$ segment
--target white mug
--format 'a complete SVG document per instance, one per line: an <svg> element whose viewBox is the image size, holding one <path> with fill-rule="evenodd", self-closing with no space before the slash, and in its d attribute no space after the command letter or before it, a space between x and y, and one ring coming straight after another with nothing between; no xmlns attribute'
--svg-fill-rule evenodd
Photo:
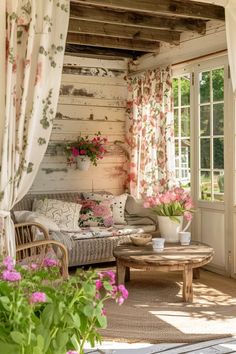
<svg viewBox="0 0 236 354"><path fill-rule="evenodd" d="M180 233L179 231L179 236L181 245L189 245L190 243L191 237L191 233L186 231L181 231Z"/></svg>
<svg viewBox="0 0 236 354"><path fill-rule="evenodd" d="M153 238L152 241L153 250L156 251L160 252L164 250L164 248L165 238Z"/></svg>

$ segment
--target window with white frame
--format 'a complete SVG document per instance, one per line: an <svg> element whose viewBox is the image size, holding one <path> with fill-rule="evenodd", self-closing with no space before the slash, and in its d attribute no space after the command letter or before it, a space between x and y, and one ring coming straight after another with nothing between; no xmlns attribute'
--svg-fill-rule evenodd
<svg viewBox="0 0 236 354"><path fill-rule="evenodd" d="M199 197L201 200L218 201L223 201L224 197L224 67L220 67L211 70L203 71L198 74L198 122L199 132L198 136L199 158Z"/></svg>
<svg viewBox="0 0 236 354"><path fill-rule="evenodd" d="M175 176L180 185L183 187L190 188L190 85L190 74L185 74L180 76L173 79L174 110L174 126L175 148Z"/></svg>

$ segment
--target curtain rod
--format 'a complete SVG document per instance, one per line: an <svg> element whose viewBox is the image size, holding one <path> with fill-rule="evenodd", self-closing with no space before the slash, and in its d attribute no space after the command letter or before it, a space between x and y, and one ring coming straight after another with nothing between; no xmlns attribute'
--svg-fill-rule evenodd
<svg viewBox="0 0 236 354"><path fill-rule="evenodd" d="M216 52L208 53L210 54L203 55L196 57L186 60L182 61L172 64L172 67L174 67L182 64L195 62L196 61L200 59L202 59L214 56L220 56L222 54L226 54L228 52L227 49L223 49L225 50L220 50Z"/></svg>
<svg viewBox="0 0 236 354"><path fill-rule="evenodd" d="M164 68L170 65L174 68L182 64L188 63L189 64L201 59L202 59L215 56L220 56L221 54L225 54L228 52L227 49L223 49L225 50L220 50L216 52L214 52L204 55L188 59L189 60L185 60L172 64L163 64L159 66L158 65L154 66L154 65L145 69L141 70L138 70L127 75L127 77L130 77L141 74L146 71L149 70L155 69L159 67L160 68Z"/></svg>

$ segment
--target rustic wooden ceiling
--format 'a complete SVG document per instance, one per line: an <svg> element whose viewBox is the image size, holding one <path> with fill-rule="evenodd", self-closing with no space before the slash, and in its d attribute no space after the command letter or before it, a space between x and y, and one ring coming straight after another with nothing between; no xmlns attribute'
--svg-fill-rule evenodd
<svg viewBox="0 0 236 354"><path fill-rule="evenodd" d="M160 45L163 42L175 45L179 45L181 33L190 31L204 35L206 31L206 23L210 20L216 20L225 21L224 7L188 0L71 0L69 28L67 39L67 45L66 52L77 53L81 55L113 56L126 57L137 57L146 53L158 53Z"/></svg>

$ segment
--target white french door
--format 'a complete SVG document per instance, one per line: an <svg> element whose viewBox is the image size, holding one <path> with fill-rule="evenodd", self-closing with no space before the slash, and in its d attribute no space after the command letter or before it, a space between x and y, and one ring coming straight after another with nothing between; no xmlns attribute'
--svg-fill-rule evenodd
<svg viewBox="0 0 236 354"><path fill-rule="evenodd" d="M219 273L228 274L234 271L230 264L232 256L234 260L233 241L234 237L233 226L233 199L232 194L234 163L233 159L234 153L233 145L232 114L232 101L231 84L228 74L228 65L227 56L200 62L178 69L174 70L174 76L180 80L182 76L190 75L191 79L190 92L190 153L191 191L195 203L196 211L194 218L192 230L193 238L210 245L214 248L215 252L214 258L209 268ZM182 138L175 137L177 140Z"/></svg>

